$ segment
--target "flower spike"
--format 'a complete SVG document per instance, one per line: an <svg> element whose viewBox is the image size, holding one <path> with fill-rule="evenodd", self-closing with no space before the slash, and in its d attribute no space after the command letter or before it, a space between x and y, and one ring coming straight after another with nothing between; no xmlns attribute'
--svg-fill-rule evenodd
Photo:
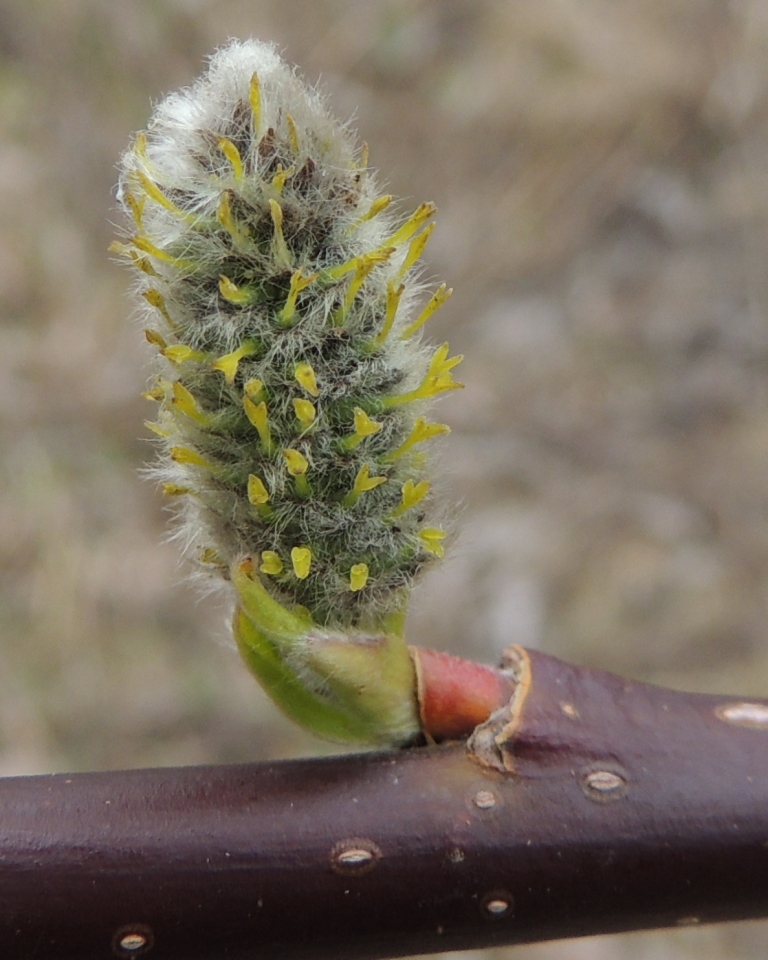
<svg viewBox="0 0 768 960"><path fill-rule="evenodd" d="M234 635L246 663L278 704L305 726L334 739L392 745L411 743L421 729L415 698L415 668L403 635L408 594L416 578L444 553L444 532L434 525L425 458L413 448L449 431L427 413L431 399L459 387L451 373L461 357L449 357L447 344L427 351L420 344L422 327L451 293L443 283L420 308L419 262L434 227L435 204L425 202L403 217L392 197L379 190L367 153L329 113L324 100L266 44L230 42L212 56L206 73L193 85L157 104L147 132L137 136L123 159L119 196L128 218L125 236L110 249L136 271L157 378L146 394L158 404L155 473L167 496L181 499L182 540L209 576L222 576L235 597Z"/></svg>

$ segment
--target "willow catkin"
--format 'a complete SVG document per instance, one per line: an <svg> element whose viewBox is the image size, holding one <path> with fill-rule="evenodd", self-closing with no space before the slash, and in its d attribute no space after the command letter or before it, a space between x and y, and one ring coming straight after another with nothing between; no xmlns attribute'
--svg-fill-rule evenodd
<svg viewBox="0 0 768 960"><path fill-rule="evenodd" d="M423 324L450 293L443 284L430 297L419 279L419 261L432 229L433 204L424 203L407 218L395 214L391 196L380 194L366 157L346 128L331 117L322 99L266 43L231 42L212 57L207 72L190 88L169 96L156 107L146 132L138 134L122 161L118 200L130 216L130 233L112 248L137 268L149 342L157 349L156 378L148 396L159 404L158 418L150 425L158 438L157 477L178 507L180 537L201 565L228 578L247 563L249 575L273 602L334 635L379 630L394 609L401 609L414 578L433 558L442 556L444 533L435 518L423 445L449 428L426 419L431 398L458 387L451 374L460 357L449 357L448 346L426 347L421 340Z"/></svg>

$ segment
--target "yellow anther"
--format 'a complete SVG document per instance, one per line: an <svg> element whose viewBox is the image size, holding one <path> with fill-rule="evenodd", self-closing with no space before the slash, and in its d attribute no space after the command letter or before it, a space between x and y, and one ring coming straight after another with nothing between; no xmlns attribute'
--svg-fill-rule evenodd
<svg viewBox="0 0 768 960"><path fill-rule="evenodd" d="M279 319L285 326L292 322L296 314L296 302L298 294L309 286L318 278L319 274L315 273L305 276L300 269L293 273L291 277L288 297L284 306L278 315Z"/></svg>
<svg viewBox="0 0 768 960"><path fill-rule="evenodd" d="M212 547L207 547L202 550L198 559L200 563L212 565L222 565L222 561L218 552Z"/></svg>
<svg viewBox="0 0 768 960"><path fill-rule="evenodd" d="M145 337L148 343L157 347L160 351L164 351L167 347L167 342L159 332L149 328L144 330Z"/></svg>
<svg viewBox="0 0 768 960"><path fill-rule="evenodd" d="M397 279L402 279L405 275L414 265L422 255L436 225L431 223L417 236L412 240L405 258L398 272Z"/></svg>
<svg viewBox="0 0 768 960"><path fill-rule="evenodd" d="M374 200L366 213L356 220L349 228L349 232L353 231L363 223L368 221L374 218L385 209L389 206L393 199L393 195L384 195Z"/></svg>
<svg viewBox="0 0 768 960"><path fill-rule="evenodd" d="M249 247L249 236L247 230L239 226L235 220L232 210L231 201L234 197L234 192L230 190L226 190L222 192L217 210L217 219L231 237L236 248L243 251Z"/></svg>
<svg viewBox="0 0 768 960"><path fill-rule="evenodd" d="M421 481L416 484L410 479L403 484L401 504L393 511L392 516L397 517L401 515L423 500L426 496L429 490L430 484L426 481Z"/></svg>
<svg viewBox="0 0 768 960"><path fill-rule="evenodd" d="M434 203L428 202L420 205L417 209L401 226L394 234L385 241L385 246L399 246L408 241L420 229L422 225L436 213L437 209Z"/></svg>
<svg viewBox="0 0 768 960"><path fill-rule="evenodd" d="M356 407L354 410L354 421L355 433L341 441L341 449L345 452L353 450L367 437L377 433L382 429L383 424L372 419L368 415L362 408Z"/></svg>
<svg viewBox="0 0 768 960"><path fill-rule="evenodd" d="M369 577L369 569L367 563L359 563L352 566L350 570L350 590L356 592L363 589L367 584Z"/></svg>
<svg viewBox="0 0 768 960"><path fill-rule="evenodd" d="M143 422L147 428L158 436L164 439L167 439L178 431L174 430L171 430L163 426L157 422L147 420Z"/></svg>
<svg viewBox="0 0 768 960"><path fill-rule="evenodd" d="M187 269L196 266L192 261L182 259L174 256L161 249L145 237L141 236L136 236L132 241L134 246L141 251L150 255L161 261L169 263L180 269Z"/></svg>
<svg viewBox="0 0 768 960"><path fill-rule="evenodd" d="M298 364L295 369L295 377L297 381L311 396L316 397L319 395L319 388L316 379L315 371L309 363L303 362Z"/></svg>
<svg viewBox="0 0 768 960"><path fill-rule="evenodd" d="M176 326L168 313L164 296L155 288L149 288L141 294L149 304L158 310L171 328L175 330Z"/></svg>
<svg viewBox="0 0 768 960"><path fill-rule="evenodd" d="M279 197L281 195L287 180L295 171L295 165L292 165L284 170L282 164L278 164L277 172L275 174L272 180L272 185Z"/></svg>
<svg viewBox="0 0 768 960"><path fill-rule="evenodd" d="M297 420L305 428L309 428L315 420L316 416L316 410L315 406L311 401L304 399L294 399L292 402Z"/></svg>
<svg viewBox="0 0 768 960"><path fill-rule="evenodd" d="M273 199L269 199L270 212L274 227L274 251L277 260L287 268L291 267L291 256L286 243L283 232L283 212L279 203Z"/></svg>
<svg viewBox="0 0 768 960"><path fill-rule="evenodd" d="M428 424L425 418L421 417L416 420L411 433L404 443L383 458L386 462L391 462L402 456L415 445L430 439L439 435L450 434L450 429L447 425L441 424Z"/></svg>
<svg viewBox="0 0 768 960"><path fill-rule="evenodd" d="M410 337L426 323L438 308L448 300L453 292L452 288L448 288L444 282L433 295L428 302L415 321L406 328L402 335L402 339L406 339Z"/></svg>
<svg viewBox="0 0 768 960"><path fill-rule="evenodd" d="M420 531L419 536L425 549L439 558L443 558L445 551L442 542L446 536L446 532L438 528L425 528Z"/></svg>
<svg viewBox="0 0 768 960"><path fill-rule="evenodd" d="M393 325L400 301L405 288L403 284L395 286L394 282L390 280L387 285L387 289L386 310L384 323L381 330L375 339L375 344L380 345L385 341L389 334Z"/></svg>
<svg viewBox="0 0 768 960"><path fill-rule="evenodd" d="M173 497L186 495L194 492L188 487L173 483L164 483L162 486L162 491L165 496Z"/></svg>
<svg viewBox="0 0 768 960"><path fill-rule="evenodd" d="M207 354L197 351L184 344L175 344L168 346L161 351L168 360L177 365L187 362L204 362L208 360Z"/></svg>
<svg viewBox="0 0 768 960"><path fill-rule="evenodd" d="M261 128L262 116L261 89L258 75L255 71L251 76L249 91L249 98L252 115L253 127L254 132L258 134Z"/></svg>
<svg viewBox="0 0 768 960"><path fill-rule="evenodd" d="M272 576L279 575L283 570L283 563L280 557L275 551L266 550L262 552L260 570L264 574Z"/></svg>
<svg viewBox="0 0 768 960"><path fill-rule="evenodd" d="M262 506L267 504L270 498L269 492L261 479L257 475L250 474L248 480L247 495L250 503L255 506Z"/></svg>
<svg viewBox="0 0 768 960"><path fill-rule="evenodd" d="M230 385L234 384L241 360L254 355L257 351L257 346L252 340L246 340L236 350L217 359L212 365L212 369L222 372L224 375L226 383Z"/></svg>
<svg viewBox="0 0 768 960"><path fill-rule="evenodd" d="M263 382L257 378L252 378L245 383L243 389L245 395L255 402L259 402L259 399L264 399L261 396L263 389Z"/></svg>
<svg viewBox="0 0 768 960"><path fill-rule="evenodd" d="M211 469L213 465L198 453L190 448L177 446L171 448L170 453L172 459L179 464L191 465Z"/></svg>
<svg viewBox="0 0 768 960"><path fill-rule="evenodd" d="M287 113L285 117L288 128L288 136L290 144L294 154L298 154L300 146L297 126L295 120L291 114Z"/></svg>
<svg viewBox="0 0 768 960"><path fill-rule="evenodd" d="M446 343L437 348L432 358L426 375L421 385L416 389L408 393L384 398L381 402L385 409L392 408L411 401L427 399L445 391L463 388L463 384L454 381L450 371L464 358L460 355L448 359L449 345Z"/></svg>
<svg viewBox="0 0 768 960"><path fill-rule="evenodd" d="M183 210L170 200L150 178L143 171L136 171L136 177L147 195L157 203L178 218L188 222L194 222L197 218L195 215Z"/></svg>
<svg viewBox="0 0 768 960"><path fill-rule="evenodd" d="M270 456L273 451L273 443L269 426L266 404L264 401L257 404L252 401L249 397L245 396L243 400L243 404L245 412L251 424L255 427L259 434L264 452Z"/></svg>
<svg viewBox="0 0 768 960"><path fill-rule="evenodd" d="M311 550L307 547L294 547L291 551L291 559L294 572L297 578L302 580L307 578L311 569L312 555Z"/></svg>
<svg viewBox="0 0 768 960"><path fill-rule="evenodd" d="M370 468L368 464L364 464L360 469L356 477L353 488L346 496L343 501L344 507L351 507L355 504L363 493L371 490L386 482L387 478L383 476L373 477L370 476Z"/></svg>
<svg viewBox="0 0 768 960"><path fill-rule="evenodd" d="M227 277L222 274L219 279L219 290L222 297L233 304L242 305L247 304L251 301L252 297L251 291L246 287L239 287Z"/></svg>
<svg viewBox="0 0 768 960"><path fill-rule="evenodd" d="M244 169L242 159L237 146L230 140L221 136L218 140L218 147L232 166L234 177L237 183L242 181L244 173Z"/></svg>

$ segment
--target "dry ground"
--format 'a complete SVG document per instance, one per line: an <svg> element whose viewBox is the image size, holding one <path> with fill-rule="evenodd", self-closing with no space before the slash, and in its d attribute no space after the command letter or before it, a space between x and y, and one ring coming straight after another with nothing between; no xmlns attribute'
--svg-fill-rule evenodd
<svg viewBox="0 0 768 960"><path fill-rule="evenodd" d="M767 0L365 0L65 0L2 0L0 14L0 766L1 774L248 760L325 751L278 717L227 646L226 608L199 601L183 581L174 546L161 543L165 522L160 497L136 472L147 456L142 336L131 320L127 275L109 261L115 163L131 132L146 123L150 100L193 78L205 54L232 35L274 40L313 79L321 75L339 115L352 113L392 191L415 202L432 198L442 210L429 266L457 289L432 331L468 356L461 370L467 389L444 400L440 415L455 428L442 456L448 494L464 505L451 559L425 583L413 602L411 639L489 659L511 640L642 678L698 690L768 692L768 39ZM584 941L498 952L493 956L554 960L761 958L768 955L768 924L753 924Z"/></svg>

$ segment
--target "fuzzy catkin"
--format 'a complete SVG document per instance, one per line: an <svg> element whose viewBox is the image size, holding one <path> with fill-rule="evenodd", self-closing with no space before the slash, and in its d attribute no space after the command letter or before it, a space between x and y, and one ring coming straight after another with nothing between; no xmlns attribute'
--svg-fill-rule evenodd
<svg viewBox="0 0 768 960"><path fill-rule="evenodd" d="M443 285L429 298L418 279L419 259L431 231L432 204L424 204L405 220L393 213L348 130L330 116L323 101L267 44L232 41L211 58L208 71L192 87L165 98L123 158L118 198L131 219L130 233L112 247L137 268L150 342L158 349L157 376L148 396L159 403L157 476L178 507L181 536L201 565L226 577L232 565L249 556L269 593L286 607L305 607L317 624L336 627L372 624L399 602L420 570L443 551L443 531L435 525L422 445L449 428L426 421L426 410L432 397L458 387L450 372L460 358L421 343L421 326L450 293Z"/></svg>

